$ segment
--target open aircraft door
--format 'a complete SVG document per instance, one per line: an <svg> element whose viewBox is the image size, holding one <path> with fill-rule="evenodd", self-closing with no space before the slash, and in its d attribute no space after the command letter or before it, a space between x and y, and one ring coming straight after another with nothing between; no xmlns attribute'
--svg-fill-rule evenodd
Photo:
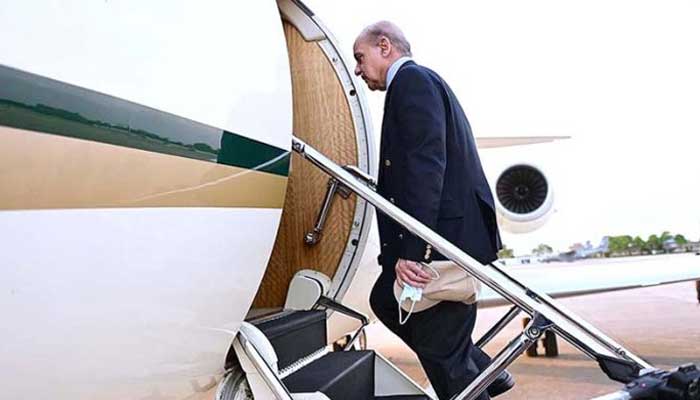
<svg viewBox="0 0 700 400"><path fill-rule="evenodd" d="M334 185L332 179L293 153L281 222L267 269L252 307L253 315L284 306L290 283L297 272L304 269L312 269L329 277L331 281L328 297L341 301L354 275L364 248L373 216L372 209L364 200ZM278 0L288 48L292 82L293 104L293 133L322 151L340 165L355 165L368 174L374 170L374 149L368 109L362 92L356 86L350 65L343 57L333 38L311 12L299 2Z"/></svg>

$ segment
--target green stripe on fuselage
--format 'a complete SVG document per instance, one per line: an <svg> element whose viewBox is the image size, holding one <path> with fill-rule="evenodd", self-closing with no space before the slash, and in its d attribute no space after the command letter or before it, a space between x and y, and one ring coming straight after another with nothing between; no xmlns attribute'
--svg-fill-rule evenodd
<svg viewBox="0 0 700 400"><path fill-rule="evenodd" d="M88 140L217 163L261 171L283 176L288 176L290 155L288 151L233 133L135 103L44 77L0 65L0 125Z"/></svg>

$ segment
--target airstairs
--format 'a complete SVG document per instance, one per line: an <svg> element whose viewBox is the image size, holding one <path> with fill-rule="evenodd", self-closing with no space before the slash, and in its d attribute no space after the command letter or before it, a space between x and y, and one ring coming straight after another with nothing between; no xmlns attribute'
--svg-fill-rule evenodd
<svg viewBox="0 0 700 400"><path fill-rule="evenodd" d="M526 314L531 322L497 354L488 368L452 400L472 400L478 397L501 372L547 332L554 332L595 361L609 378L624 384L623 389L594 400L668 399L700 400L700 373L694 365L685 365L671 371L659 370L544 294L528 288L494 264L483 265L398 208L375 192L373 179L355 167L341 167L302 141L294 138L292 149L343 185L370 203L378 210L393 219L513 304L512 308L476 343L483 347L520 313ZM332 309L362 321L361 331L368 322L365 317L324 296L323 282L311 276L300 276L297 283L311 285L302 291L308 296L307 305L296 305L297 310L288 310L271 317L245 323L233 346L256 398L263 392L262 398L295 399L430 399L423 390L381 356L370 351L330 351L326 347L325 309ZM359 335L359 330L348 344L348 350ZM218 397L225 400L234 398Z"/></svg>
<svg viewBox="0 0 700 400"><path fill-rule="evenodd" d="M303 270L297 273L292 280L283 311L263 315L244 322L234 343L237 358L255 399L336 400L360 399L365 400L426 400L430 399L423 389L380 355L372 351L355 349L355 343L369 322L367 317L327 297L331 279L315 271ZM327 341L326 318L329 309L360 321L361 326L341 351L330 351ZM222 400L246 399L251 397L237 396L235 382L221 386L217 399ZM228 375L229 380L240 379L237 375Z"/></svg>

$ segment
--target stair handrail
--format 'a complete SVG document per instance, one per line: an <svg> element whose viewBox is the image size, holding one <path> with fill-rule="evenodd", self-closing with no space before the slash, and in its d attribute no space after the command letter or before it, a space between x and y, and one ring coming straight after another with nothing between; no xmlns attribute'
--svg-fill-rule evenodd
<svg viewBox="0 0 700 400"><path fill-rule="evenodd" d="M561 307L557 307L549 297L530 289L492 264L483 265L432 230L375 192L370 185L334 162L298 138L292 137L292 149L323 171L336 179L369 203L412 233L432 245L433 249L439 252L477 279L532 316L539 313L554 324L553 330L591 358L598 360L600 355L634 364L638 370L651 369L651 365L596 329L568 310L563 314Z"/></svg>

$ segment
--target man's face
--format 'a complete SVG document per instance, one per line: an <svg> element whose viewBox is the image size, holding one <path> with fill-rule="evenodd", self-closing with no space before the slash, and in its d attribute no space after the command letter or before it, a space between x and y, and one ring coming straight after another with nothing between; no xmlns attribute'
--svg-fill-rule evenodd
<svg viewBox="0 0 700 400"><path fill-rule="evenodd" d="M364 80L370 90L386 90L386 81L387 59L383 54L382 45L373 43L361 37L356 40L353 51L357 64L354 72Z"/></svg>

